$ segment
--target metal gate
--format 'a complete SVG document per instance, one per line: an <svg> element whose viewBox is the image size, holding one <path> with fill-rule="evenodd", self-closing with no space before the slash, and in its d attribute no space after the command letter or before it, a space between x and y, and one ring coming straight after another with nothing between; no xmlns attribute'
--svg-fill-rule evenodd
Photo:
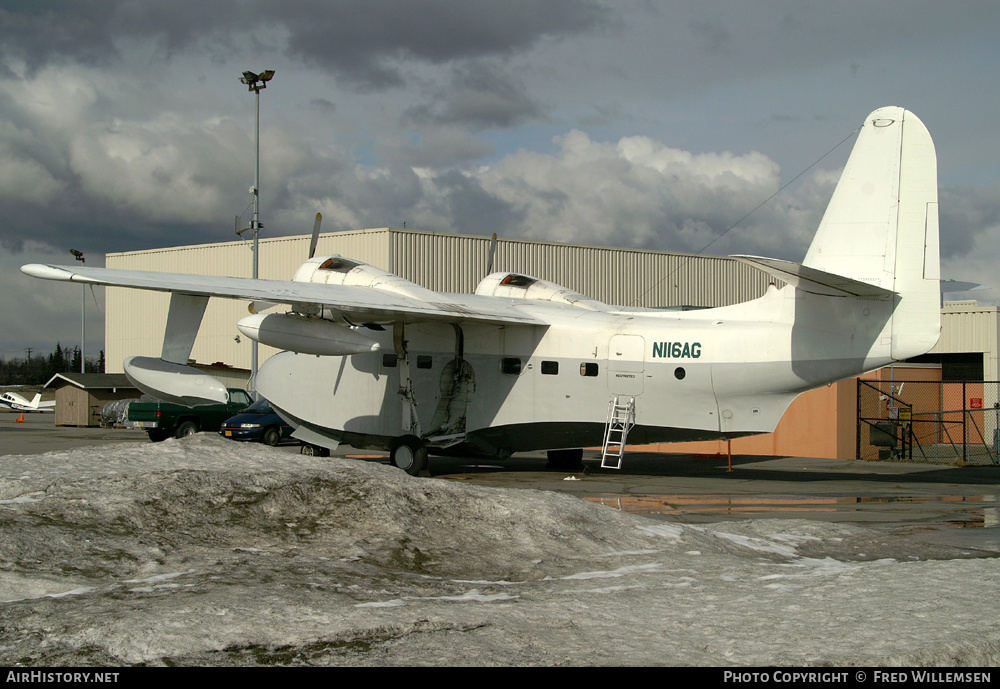
<svg viewBox="0 0 1000 689"><path fill-rule="evenodd" d="M948 383L932 381L879 381L858 379L857 410L857 458L873 460L900 459L941 463L957 463L981 465L1000 464L1000 383L971 381Z"/></svg>

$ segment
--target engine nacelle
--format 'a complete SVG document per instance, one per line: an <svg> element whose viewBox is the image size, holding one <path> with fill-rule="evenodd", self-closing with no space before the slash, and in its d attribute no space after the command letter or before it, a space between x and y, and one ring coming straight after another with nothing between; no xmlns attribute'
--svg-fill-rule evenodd
<svg viewBox="0 0 1000 689"><path fill-rule="evenodd" d="M593 311L610 311L610 307L604 303L552 282L517 273L495 272L487 276L480 282L475 291L476 295L537 300L568 304Z"/></svg>
<svg viewBox="0 0 1000 689"><path fill-rule="evenodd" d="M299 282L367 287L390 293L399 294L421 300L435 301L439 299L436 293L389 272L366 263L338 256L321 256L310 259L299 267L292 280Z"/></svg>

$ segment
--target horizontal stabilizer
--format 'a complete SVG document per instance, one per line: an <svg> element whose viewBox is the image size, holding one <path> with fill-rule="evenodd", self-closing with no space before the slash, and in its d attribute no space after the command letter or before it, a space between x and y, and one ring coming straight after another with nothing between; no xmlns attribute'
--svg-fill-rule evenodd
<svg viewBox="0 0 1000 689"><path fill-rule="evenodd" d="M730 257L755 267L801 290L820 295L846 297L858 297L882 299L889 299L895 293L886 289L850 278L830 273L789 261L745 255L734 255Z"/></svg>

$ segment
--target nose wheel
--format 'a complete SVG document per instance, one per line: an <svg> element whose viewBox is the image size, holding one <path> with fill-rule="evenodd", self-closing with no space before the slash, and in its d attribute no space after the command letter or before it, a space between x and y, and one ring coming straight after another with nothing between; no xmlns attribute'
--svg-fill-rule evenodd
<svg viewBox="0 0 1000 689"><path fill-rule="evenodd" d="M411 476L416 476L427 467L428 450L424 442L416 436L408 435L395 438L390 449L390 457L392 464L401 469Z"/></svg>

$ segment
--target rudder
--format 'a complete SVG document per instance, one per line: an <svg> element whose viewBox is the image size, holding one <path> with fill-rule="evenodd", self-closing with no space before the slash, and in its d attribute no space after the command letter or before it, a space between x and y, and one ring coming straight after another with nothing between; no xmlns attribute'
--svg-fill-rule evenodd
<svg viewBox="0 0 1000 689"><path fill-rule="evenodd" d="M898 360L922 354L933 347L940 335L940 287L936 155L933 143L926 128L916 115L899 107L887 107L876 110L867 118L803 264L809 267L874 285L896 293L890 331L892 358Z"/></svg>

